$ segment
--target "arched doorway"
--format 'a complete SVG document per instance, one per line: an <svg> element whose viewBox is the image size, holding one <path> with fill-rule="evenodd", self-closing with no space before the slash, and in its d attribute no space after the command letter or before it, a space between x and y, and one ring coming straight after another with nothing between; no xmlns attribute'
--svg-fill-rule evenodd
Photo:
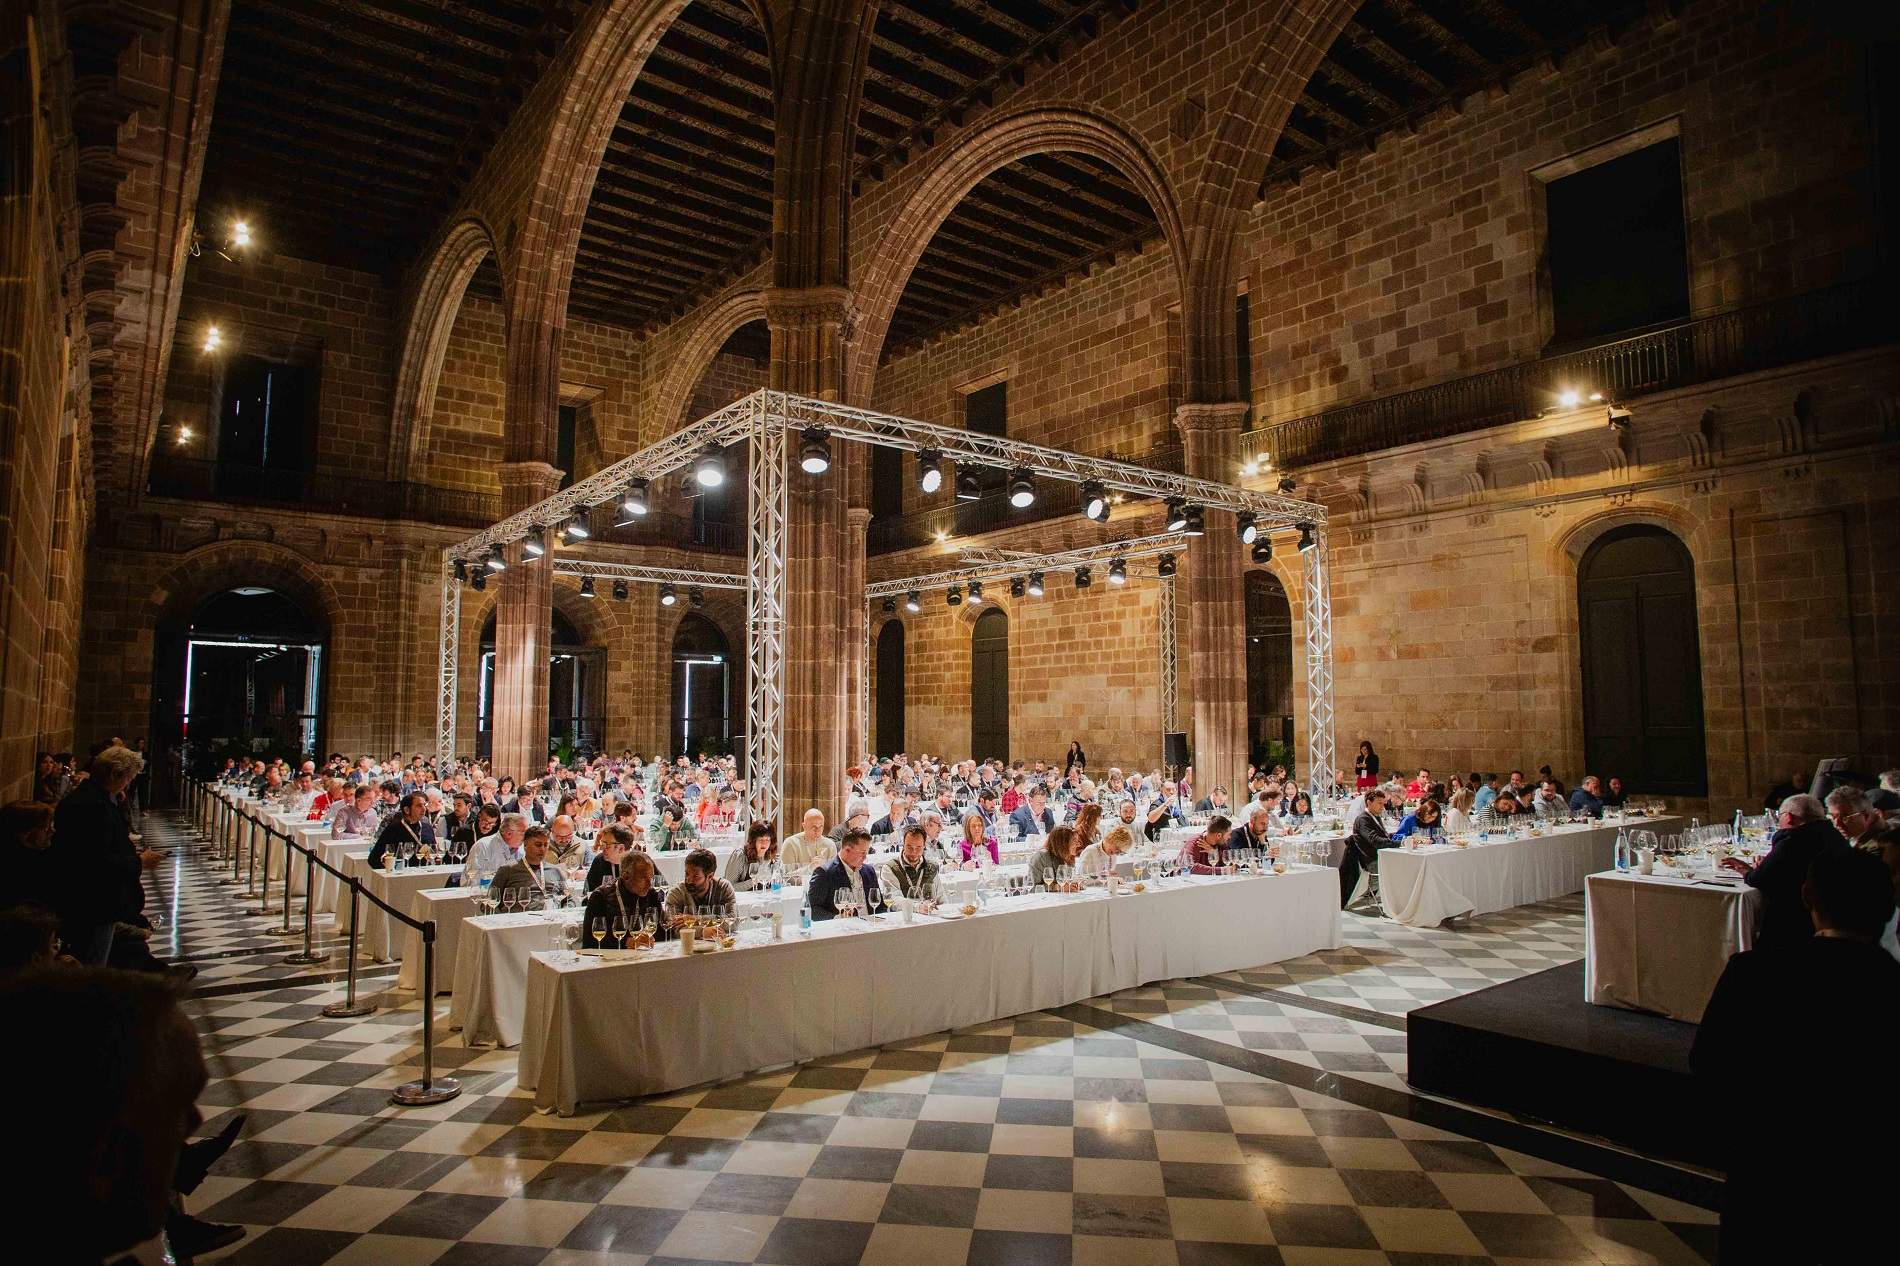
<svg viewBox="0 0 1900 1266"><path fill-rule="evenodd" d="M877 703L874 748L879 755L891 755L905 750L905 630L901 621L892 618L885 623L879 633L876 648L876 687Z"/></svg>
<svg viewBox="0 0 1900 1266"><path fill-rule="evenodd" d="M1670 532L1647 524L1617 528L1593 543L1581 561L1578 585L1586 772L1622 778L1628 790L1663 795L1704 796L1707 788L1694 566L1686 546Z"/></svg>
<svg viewBox="0 0 1900 1266"><path fill-rule="evenodd" d="M1292 762L1280 756L1269 758L1269 744L1291 745L1293 738L1292 693L1292 621L1290 603L1281 581L1269 571L1257 568L1247 571L1245 585L1247 643L1247 687L1250 761L1259 765L1284 760L1291 768Z"/></svg>
<svg viewBox="0 0 1900 1266"><path fill-rule="evenodd" d="M605 714L604 700L606 671L605 648L587 645L576 627L557 607L551 613L548 727L550 750L566 745L578 749L600 749L604 738ZM477 722L477 751L485 759L491 754L494 719L495 617L492 612L484 625L481 640L481 670Z"/></svg>
<svg viewBox="0 0 1900 1266"><path fill-rule="evenodd" d="M672 754L725 753L731 750L732 733L731 660L728 639L712 620L691 611L682 618L673 638L672 669L673 722L670 748Z"/></svg>
<svg viewBox="0 0 1900 1266"><path fill-rule="evenodd" d="M182 735L200 753L220 757L240 751L297 758L316 756L320 753L322 681L327 630L300 603L277 590L260 586L241 586L216 593L199 604L183 629L161 634L157 644L161 665L156 674L155 708L179 717ZM176 699L167 699L171 682L181 684Z"/></svg>
<svg viewBox="0 0 1900 1266"><path fill-rule="evenodd" d="M1001 610L992 606L980 615L975 624L972 643L971 682L971 749L969 755L979 761L994 757L1007 760L1009 756L1009 643L1008 616Z"/></svg>

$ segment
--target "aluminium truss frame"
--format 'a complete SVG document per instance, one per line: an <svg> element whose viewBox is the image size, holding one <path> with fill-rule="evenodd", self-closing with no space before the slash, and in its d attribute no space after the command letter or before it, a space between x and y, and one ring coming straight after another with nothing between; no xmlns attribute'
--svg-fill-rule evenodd
<svg viewBox="0 0 1900 1266"><path fill-rule="evenodd" d="M751 446L748 468L749 540L745 577L575 559L554 560L556 573L746 589L748 595L747 810L750 820L776 821L782 796L786 585L788 535L787 436L792 429L909 451L932 451L948 461L1025 471L1031 478L1100 483L1111 491L1254 515L1261 530L1310 526L1319 541L1307 557L1307 654L1311 764L1330 771L1333 756L1330 600L1326 574L1326 509L1315 502L927 423L777 391L759 390L445 549L438 754L453 759L460 592L451 570L457 560L479 566L491 545L505 545L621 496L634 478L654 481L690 465L700 453L745 441ZM1183 550L1186 538L1170 534L1030 559L1004 561L867 587L867 598L903 593L907 588L982 580ZM1179 663L1173 633L1175 585L1170 577L1162 583L1164 726L1173 731ZM860 690L860 715L868 711L868 685Z"/></svg>

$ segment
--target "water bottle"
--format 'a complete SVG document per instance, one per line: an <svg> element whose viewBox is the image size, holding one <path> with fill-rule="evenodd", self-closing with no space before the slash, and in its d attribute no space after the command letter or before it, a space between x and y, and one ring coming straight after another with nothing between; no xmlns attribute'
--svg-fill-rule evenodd
<svg viewBox="0 0 1900 1266"><path fill-rule="evenodd" d="M770 866L770 891L776 896L782 892L783 886L783 870L776 862Z"/></svg>
<svg viewBox="0 0 1900 1266"><path fill-rule="evenodd" d="M1743 831L1742 819L1743 815L1741 809L1737 808L1733 817L1731 840L1735 846L1739 847L1742 841Z"/></svg>
<svg viewBox="0 0 1900 1266"><path fill-rule="evenodd" d="M1627 828L1619 828L1615 844L1614 865L1617 872L1628 872L1631 868L1630 842Z"/></svg>
<svg viewBox="0 0 1900 1266"><path fill-rule="evenodd" d="M812 934L812 916L809 898L801 903L800 914L800 937L809 939Z"/></svg>

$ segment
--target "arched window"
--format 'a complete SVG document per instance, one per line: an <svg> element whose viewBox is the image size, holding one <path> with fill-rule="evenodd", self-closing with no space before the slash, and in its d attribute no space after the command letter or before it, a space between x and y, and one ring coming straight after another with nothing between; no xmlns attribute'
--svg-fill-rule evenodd
<svg viewBox="0 0 1900 1266"><path fill-rule="evenodd" d="M874 748L879 755L891 755L905 750L905 630L901 621L892 618L884 624L878 635L876 647L876 728Z"/></svg>
<svg viewBox="0 0 1900 1266"><path fill-rule="evenodd" d="M1694 565L1686 546L1668 531L1644 524L1613 529L1586 551L1578 573L1586 773L1621 777L1629 791L1682 796L1704 796L1707 789Z"/></svg>
<svg viewBox="0 0 1900 1266"><path fill-rule="evenodd" d="M727 637L710 619L691 611L683 616L673 638L672 667L673 730L672 754L696 754L707 751L723 754L730 750L732 739L731 657Z"/></svg>
<svg viewBox="0 0 1900 1266"><path fill-rule="evenodd" d="M596 749L604 744L605 648L586 645L577 627L556 607L550 618L549 735L551 744L568 743L579 749ZM480 644L482 669L478 705L477 752L485 758L491 751L493 725L496 619L491 612L484 626Z"/></svg>
<svg viewBox="0 0 1900 1266"><path fill-rule="evenodd" d="M269 588L245 586L216 593L198 606L184 632L181 648L173 638L160 648L174 657L183 650L181 715L184 734L198 749L218 751L235 746L290 757L319 754L324 632L319 622L287 595Z"/></svg>
<svg viewBox="0 0 1900 1266"><path fill-rule="evenodd" d="M971 672L971 756L980 761L993 757L1009 759L1009 642L1008 617L999 609L992 607L977 618L973 632Z"/></svg>
<svg viewBox="0 0 1900 1266"><path fill-rule="evenodd" d="M1272 573L1257 567L1246 572L1247 684L1250 757L1254 763L1267 763L1268 743L1292 743L1292 626L1290 604L1282 583Z"/></svg>

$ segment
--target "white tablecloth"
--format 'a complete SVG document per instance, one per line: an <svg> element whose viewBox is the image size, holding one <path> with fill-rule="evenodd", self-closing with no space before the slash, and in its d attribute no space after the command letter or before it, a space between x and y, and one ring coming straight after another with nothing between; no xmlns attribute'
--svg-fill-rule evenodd
<svg viewBox="0 0 1900 1266"><path fill-rule="evenodd" d="M478 916L464 919L454 967L454 985L449 1024L463 1032L464 1045L519 1046L530 954L555 946L553 927L576 923L584 912L580 906L553 912ZM737 893L737 908L743 915L768 914L775 908L784 916L787 926L795 929L804 895L803 888L791 887L774 896L769 891Z"/></svg>
<svg viewBox="0 0 1900 1266"><path fill-rule="evenodd" d="M414 894L425 888L438 888L445 885L449 876L461 874L460 866L423 867L391 871L367 866L368 852L345 854L346 865L340 869L361 879L365 894L373 894L396 910L407 912ZM402 943L402 933L407 931L406 925L390 918L374 902L364 899L358 904L362 925L358 938L359 953L365 953L377 961L395 960ZM347 931L349 925L348 904L346 896L338 920L338 932Z"/></svg>
<svg viewBox="0 0 1900 1266"><path fill-rule="evenodd" d="M518 1084L536 1092L538 1106L572 1112L578 1104L639 1096L1069 1003L1142 984L1269 963L1341 944L1336 880L1329 869L1305 868L1279 875L1184 879L1141 894L1027 897L990 905L988 912L967 919L837 920L819 924L813 936L684 959L672 945L624 962L537 952L529 968Z"/></svg>
<svg viewBox="0 0 1900 1266"><path fill-rule="evenodd" d="M373 841L359 836L346 836L339 839L331 839L326 836L322 839L319 855L324 862L347 875L352 873L347 858L353 852L366 858ZM347 928L347 914L344 910L345 886L331 874L320 870L317 882L318 908L339 915L338 930Z"/></svg>
<svg viewBox="0 0 1900 1266"><path fill-rule="evenodd" d="M1544 827L1542 835L1511 839L1501 837L1462 848L1447 844L1410 849L1400 846L1379 851L1381 901L1387 915L1410 926L1433 927L1448 919L1488 913L1549 900L1582 889L1586 875L1612 868L1619 824L1662 830L1674 819L1645 819L1630 824L1600 823Z"/></svg>
<svg viewBox="0 0 1900 1266"><path fill-rule="evenodd" d="M434 982L437 993L449 992L455 972L462 924L475 913L480 891L457 887L420 888L412 897L407 913L418 921L436 920L437 928L435 951ZM398 988L421 989L423 952L421 931L403 926L402 931L402 963L398 978Z"/></svg>
<svg viewBox="0 0 1900 1266"><path fill-rule="evenodd" d="M656 882L671 887L684 881L684 861L691 848L648 853L654 861L659 878ZM708 845L717 857L719 865L716 874L723 879L727 862L731 854L742 845L736 838L733 842ZM697 843L692 847L702 847Z"/></svg>
<svg viewBox="0 0 1900 1266"><path fill-rule="evenodd" d="M1585 989L1591 1003L1648 1011L1698 1024L1714 987L1731 954L1752 947L1759 923L1762 894L1739 881L1717 885L1687 882L1673 878L1609 871L1588 876L1585 886L1586 906Z"/></svg>

